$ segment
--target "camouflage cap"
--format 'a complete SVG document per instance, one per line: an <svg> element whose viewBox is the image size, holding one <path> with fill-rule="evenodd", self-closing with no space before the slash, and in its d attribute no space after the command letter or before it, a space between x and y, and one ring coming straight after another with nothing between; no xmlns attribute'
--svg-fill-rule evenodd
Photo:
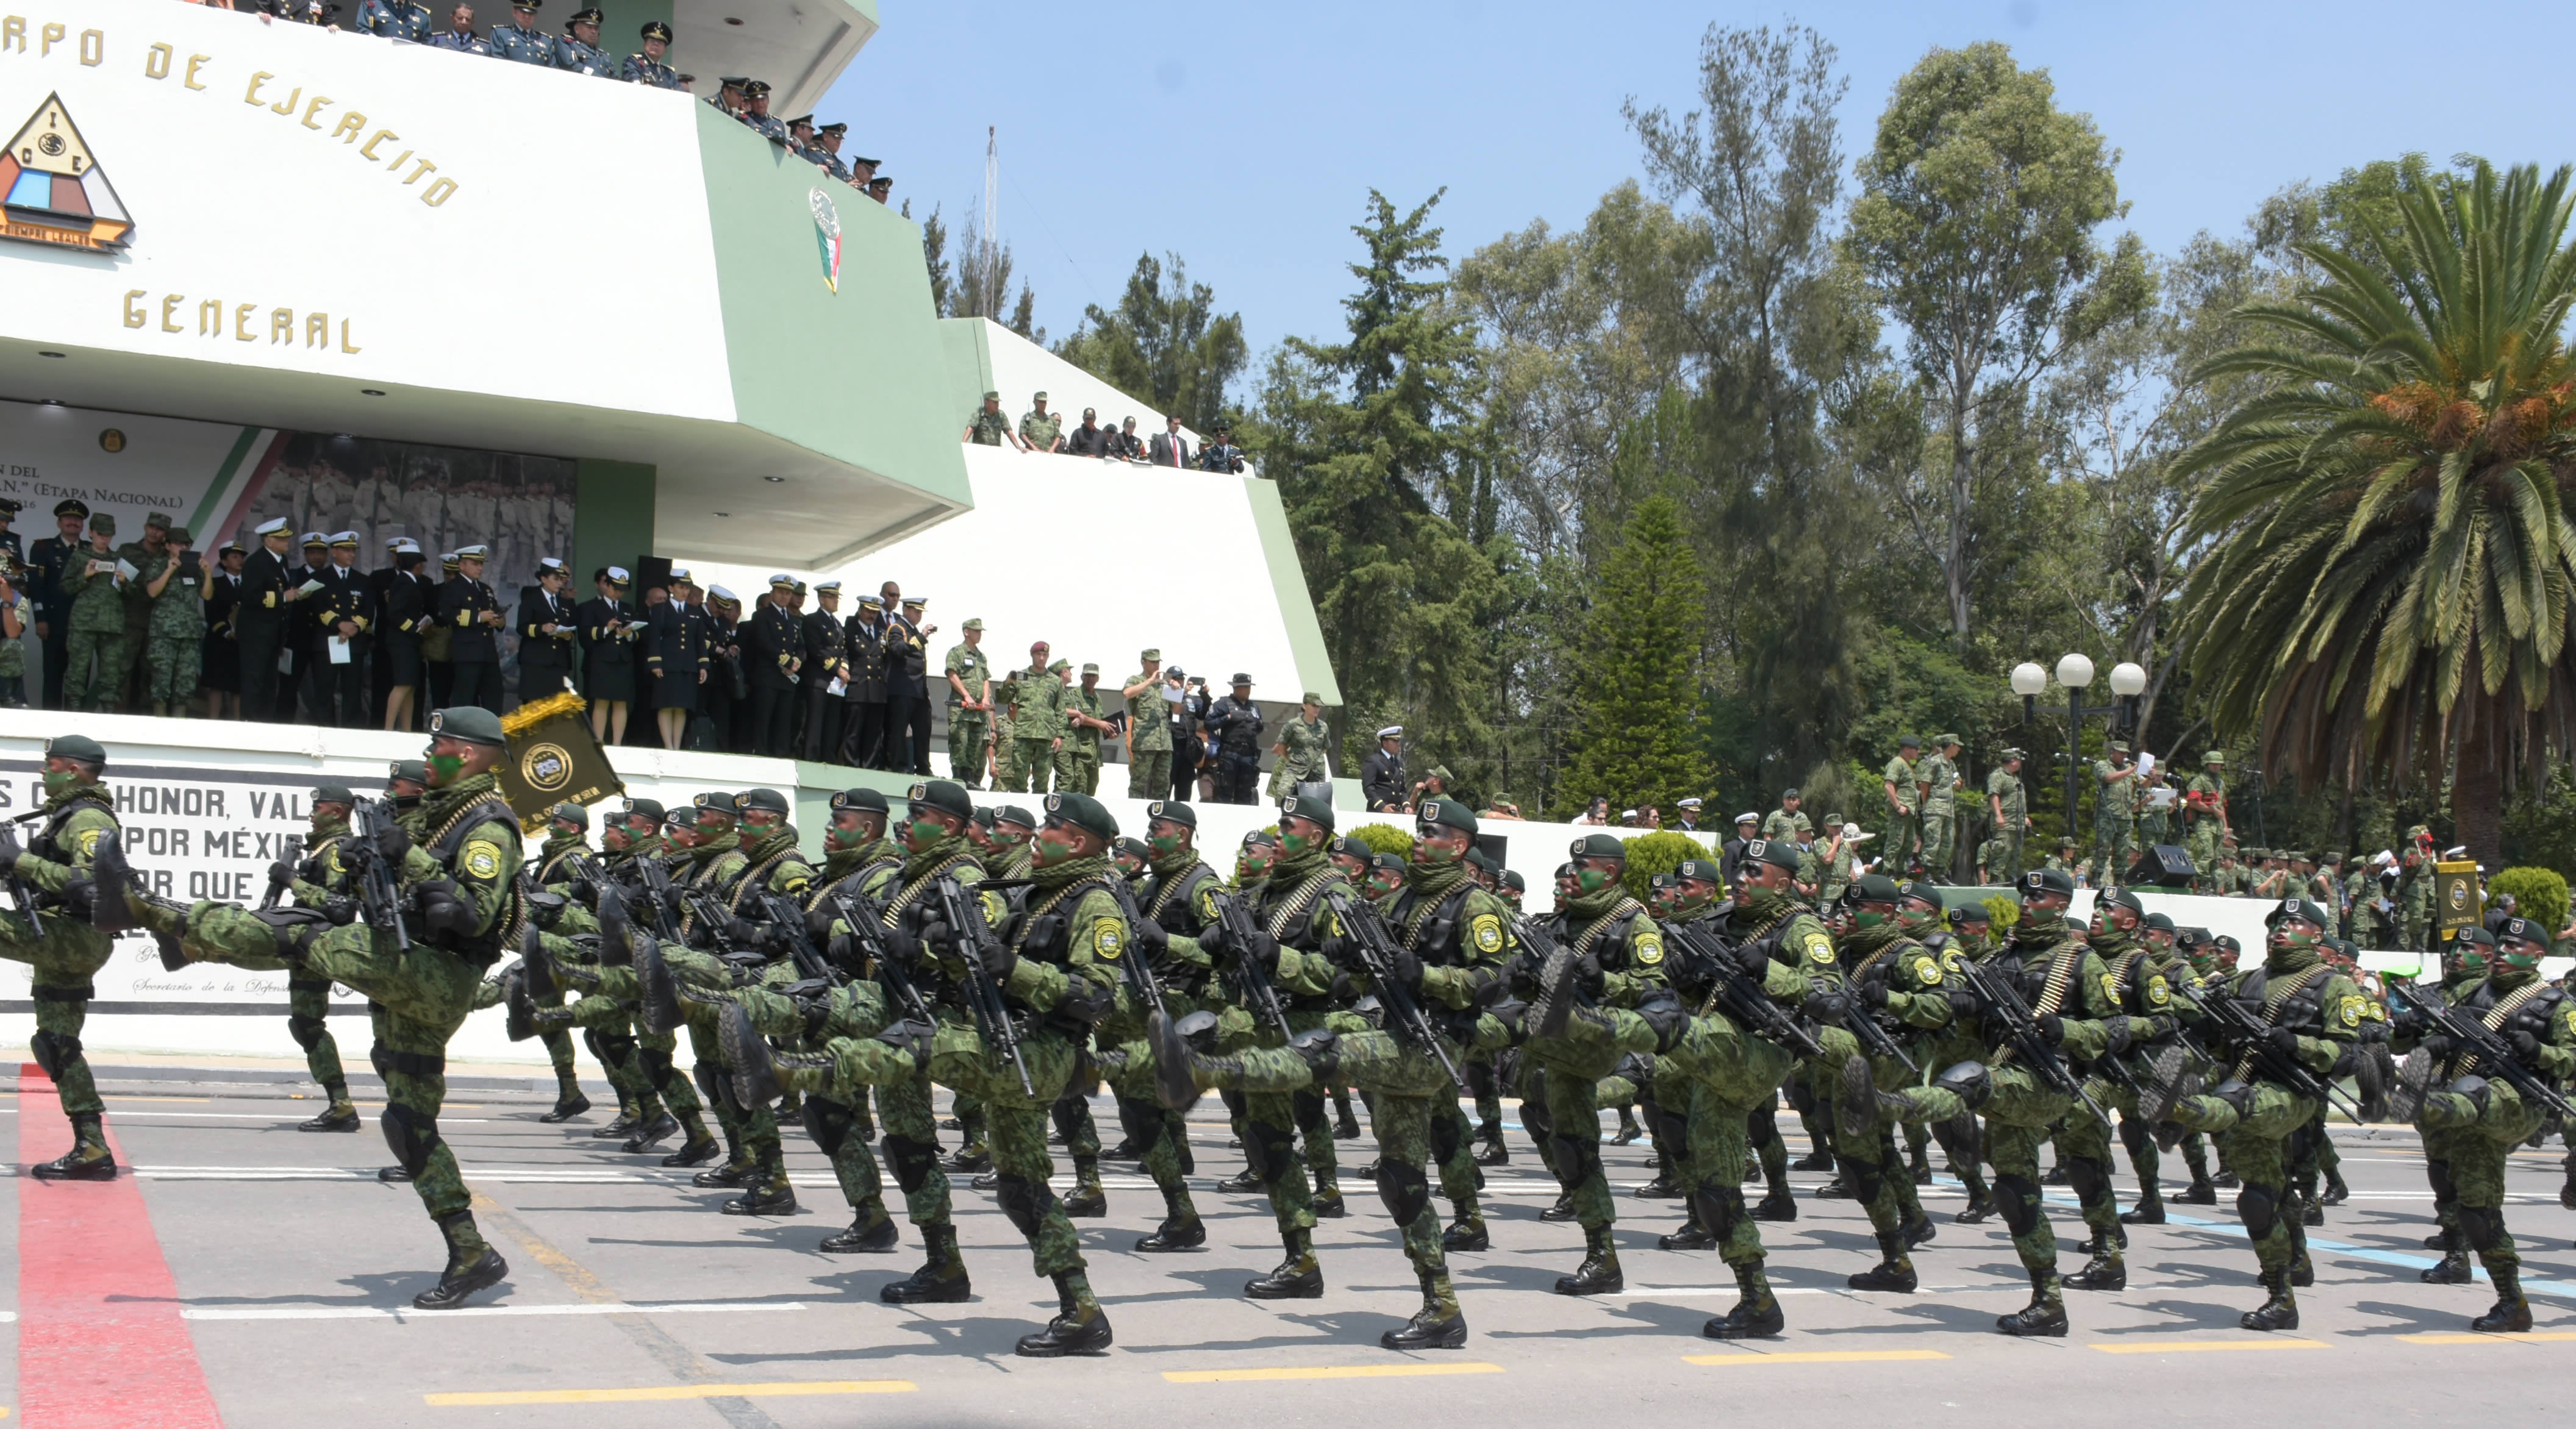
<svg viewBox="0 0 2576 1429"><path fill-rule="evenodd" d="M154 529L168 530L172 524L172 519L166 512L154 511L147 514L144 525L147 530Z"/></svg>
<svg viewBox="0 0 2576 1429"><path fill-rule="evenodd" d="M979 618L969 618L963 624L961 628L970 631L981 631L985 629L985 623ZM873 597L863 603L870 605L879 604Z"/></svg>
<svg viewBox="0 0 2576 1429"><path fill-rule="evenodd" d="M2224 766L2227 761L2224 749L2215 749L2207 752L2203 760L2204 765L2217 765Z"/></svg>
<svg viewBox="0 0 2576 1429"><path fill-rule="evenodd" d="M1149 662L1159 662L1161 658L1161 651L1154 647L1147 647L1140 652L1140 659Z"/></svg>

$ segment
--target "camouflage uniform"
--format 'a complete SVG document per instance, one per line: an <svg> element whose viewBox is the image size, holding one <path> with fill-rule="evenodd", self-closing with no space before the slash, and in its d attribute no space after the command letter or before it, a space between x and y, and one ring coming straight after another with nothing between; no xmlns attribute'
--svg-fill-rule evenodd
<svg viewBox="0 0 2576 1429"><path fill-rule="evenodd" d="M204 569L201 563L197 574L175 573L157 598L150 599L146 626L148 643L146 661L152 703L172 714L182 714L199 693L206 625L201 591ZM147 575L136 582L140 588L154 577Z"/></svg>
<svg viewBox="0 0 2576 1429"><path fill-rule="evenodd" d="M85 545L73 553L60 578L61 589L71 598L68 641L69 663L63 681L63 707L69 710L113 710L121 704L125 674L131 669L124 606L114 569L118 558L113 551L100 553Z"/></svg>
<svg viewBox="0 0 2576 1429"><path fill-rule="evenodd" d="M1903 809L1889 808L1882 816L1880 857L1885 861L1880 871L1900 877L1911 863L1918 832L1920 808L1918 802L1916 764L1899 753L1882 770L1882 780L1895 786L1897 800Z"/></svg>
<svg viewBox="0 0 2576 1429"><path fill-rule="evenodd" d="M2184 814L2187 825L2188 850L2196 872L2205 876L2217 868L2221 822L2218 813L2195 810L2186 802ZM2210 772L2205 768L2188 781L2185 789L2186 799L2197 797L2206 801L2212 810L2225 810L2226 787L2223 778Z"/></svg>
<svg viewBox="0 0 2576 1429"><path fill-rule="evenodd" d="M1328 777L1327 753L1330 743L1329 724L1319 717L1310 723L1301 716L1289 719L1279 736L1282 752L1272 771L1266 792L1267 797L1274 800L1298 783L1322 780Z"/></svg>
<svg viewBox="0 0 2576 1429"><path fill-rule="evenodd" d="M982 789L990 712L963 708L954 686L947 687L948 744L952 778L971 789ZM964 684L970 697L989 699L991 676L988 662L980 647L959 642L946 653L943 670Z"/></svg>
<svg viewBox="0 0 2576 1429"><path fill-rule="evenodd" d="M1016 705L1012 720L1015 755L1014 780L1004 787L1011 792L1045 793L1056 764L1055 741L1066 732L1061 709L1065 688L1050 670L1023 670L1016 678L1012 689Z"/></svg>
<svg viewBox="0 0 2576 1429"><path fill-rule="evenodd" d="M1154 801L1166 797L1171 787L1172 741L1159 678L1140 671L1122 683L1121 690L1143 683L1143 691L1125 699L1129 729L1129 780L1127 798Z"/></svg>
<svg viewBox="0 0 2576 1429"><path fill-rule="evenodd" d="M75 882L87 882L101 839L119 830L110 793L103 784L79 783L47 798L41 808L44 817L16 860L15 871L29 885L43 924L41 936L15 908L0 908L0 958L30 965L35 1031L30 1041L31 1055L55 1086L60 1107L74 1128L76 1156L91 1160L108 1156L102 1128L103 1106L80 1042L94 975L109 960L113 939L70 905L65 895Z"/></svg>
<svg viewBox="0 0 2576 1429"><path fill-rule="evenodd" d="M1945 752L1947 741L1936 741L1937 747L1915 766L1918 784L1927 786L1920 813L1922 833L1921 863L1928 877L1945 883L1951 880L1957 826L1955 792L1959 781L1956 766Z"/></svg>
<svg viewBox="0 0 2576 1429"><path fill-rule="evenodd" d="M979 406L969 419L970 441L974 444L1002 447L1009 445L1008 436L1011 429L1009 419L1000 412L986 410Z"/></svg>
<svg viewBox="0 0 2576 1429"><path fill-rule="evenodd" d="M2090 865L2098 872L2093 886L2102 887L2118 882L2125 874L2134 845L2135 765L2119 766L2106 757L2096 761L2093 768L2095 805L2093 858ZM2123 773L2133 776L2116 783L2106 782Z"/></svg>
<svg viewBox="0 0 2576 1429"><path fill-rule="evenodd" d="M1986 865L1989 878L2008 884L2018 879L2023 863L2023 844L2027 829L2027 791L2018 776L1999 766L1989 774L1987 793L2001 805L2001 819L1993 834L1995 854Z"/></svg>
<svg viewBox="0 0 2576 1429"><path fill-rule="evenodd" d="M1050 452L1061 435L1062 417L1054 413L1041 413L1033 409L1021 418L1018 430L1021 437L1033 450L1043 453Z"/></svg>
<svg viewBox="0 0 2576 1429"><path fill-rule="evenodd" d="M1101 760L1099 731L1087 727L1075 728L1068 717L1064 722L1064 744L1057 752L1054 765L1057 790L1096 794ZM1064 687L1059 702L1059 709L1068 714L1076 711L1095 718L1103 718L1104 700L1096 688L1087 690L1078 684Z"/></svg>

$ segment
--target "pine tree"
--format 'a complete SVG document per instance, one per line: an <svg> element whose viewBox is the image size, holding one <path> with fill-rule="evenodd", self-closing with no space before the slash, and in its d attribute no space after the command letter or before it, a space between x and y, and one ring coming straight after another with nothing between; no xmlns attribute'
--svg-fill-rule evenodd
<svg viewBox="0 0 2576 1429"><path fill-rule="evenodd" d="M1699 792L1706 779L1698 723L1700 702L1697 673L1704 585L1673 500L1658 495L1637 504L1616 547L1604 562L1577 667L1579 706L1573 765L1558 787L1558 806L1575 812L1595 794L1607 795L1616 807L1652 803L1671 810L1681 798Z"/></svg>

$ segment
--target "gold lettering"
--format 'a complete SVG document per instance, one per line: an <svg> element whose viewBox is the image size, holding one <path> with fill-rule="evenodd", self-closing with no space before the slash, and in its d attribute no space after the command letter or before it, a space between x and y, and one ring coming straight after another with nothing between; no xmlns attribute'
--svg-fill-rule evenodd
<svg viewBox="0 0 2576 1429"><path fill-rule="evenodd" d="M198 316L199 326L199 335L220 337L223 333L225 322L225 307L220 299L207 299L200 303Z"/></svg>
<svg viewBox="0 0 2576 1429"><path fill-rule="evenodd" d="M333 100L327 97L318 96L307 106L301 122L303 127L319 132L322 126L314 122L320 108L332 104Z"/></svg>
<svg viewBox="0 0 2576 1429"><path fill-rule="evenodd" d="M365 126L366 115L355 111L347 111L343 115L329 137L341 139L344 144L354 144Z"/></svg>
<svg viewBox="0 0 2576 1429"><path fill-rule="evenodd" d="M264 103L258 92L266 80L275 76L269 72L256 72L251 76L245 95L245 104L258 105Z"/></svg>
<svg viewBox="0 0 2576 1429"><path fill-rule="evenodd" d="M294 313L291 309L281 307L272 310L270 329L270 344L292 343L295 335Z"/></svg>
<svg viewBox="0 0 2576 1429"><path fill-rule="evenodd" d="M423 159L415 169L410 178L404 181L407 187L418 183L420 179L437 168L436 164Z"/></svg>
<svg viewBox="0 0 2576 1429"><path fill-rule="evenodd" d="M308 349L318 347L328 350L331 343L330 321L326 312L309 313L306 320L305 343Z"/></svg>
<svg viewBox="0 0 2576 1429"><path fill-rule="evenodd" d="M291 115L301 101L301 90L299 85L292 92L289 99L281 103L269 106L273 112L282 115Z"/></svg>
<svg viewBox="0 0 2576 1429"><path fill-rule="evenodd" d="M0 49L13 48L23 53L26 48L26 21L22 16L11 15L0 20Z"/></svg>
<svg viewBox="0 0 2576 1429"><path fill-rule="evenodd" d="M161 330L174 333L183 332L183 328L172 320L177 308L184 300L183 295L174 293L163 296L161 313Z"/></svg>
<svg viewBox="0 0 2576 1429"><path fill-rule="evenodd" d="M81 64L88 67L100 66L104 59L104 38L102 30L91 29L81 32L79 58Z"/></svg>
<svg viewBox="0 0 2576 1429"><path fill-rule="evenodd" d="M402 166L413 154L414 150L406 149L403 153L392 160L389 166L389 170L399 175Z"/></svg>
<svg viewBox="0 0 2576 1429"><path fill-rule="evenodd" d="M340 351L347 354L357 355L362 350L351 342L351 320L343 318L340 325Z"/></svg>
<svg viewBox="0 0 2576 1429"><path fill-rule="evenodd" d="M196 82L196 75L200 67L211 62L214 57L200 54L192 54L188 61L183 78L183 85L189 89L204 90L209 86Z"/></svg>
<svg viewBox="0 0 2576 1429"><path fill-rule="evenodd" d="M440 178L431 184L421 198L426 205L433 207L443 206L444 202L455 192L457 185L452 179Z"/></svg>
<svg viewBox="0 0 2576 1429"><path fill-rule="evenodd" d="M234 316L235 337L238 341L251 342L257 340L255 335L248 326L248 318L255 310L255 304L245 303L239 305Z"/></svg>
<svg viewBox="0 0 2576 1429"><path fill-rule="evenodd" d="M123 314L124 325L130 328L140 328L146 325L148 314L145 310L136 306L135 299L146 296L147 290L129 290L125 295Z"/></svg>
<svg viewBox="0 0 2576 1429"><path fill-rule="evenodd" d="M373 134L360 149L361 155L371 161L381 162L374 153L375 146L380 142L389 139L398 139L399 136L392 131L380 129Z"/></svg>
<svg viewBox="0 0 2576 1429"><path fill-rule="evenodd" d="M57 22L49 22L42 26L39 52L41 57L49 57L51 47L67 37L68 32L65 26Z"/></svg>
<svg viewBox="0 0 2576 1429"><path fill-rule="evenodd" d="M147 78L157 80L166 79L170 74L174 52L171 46L165 43L155 43L147 49L145 72Z"/></svg>

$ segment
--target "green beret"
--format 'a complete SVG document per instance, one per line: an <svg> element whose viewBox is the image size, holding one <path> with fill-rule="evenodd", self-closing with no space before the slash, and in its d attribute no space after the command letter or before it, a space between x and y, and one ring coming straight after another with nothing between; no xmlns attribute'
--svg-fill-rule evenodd
<svg viewBox="0 0 2576 1429"><path fill-rule="evenodd" d="M889 803L884 794L875 789L862 787L844 790L833 795L830 801L830 810L835 813L852 811L883 816L890 812Z"/></svg>
<svg viewBox="0 0 2576 1429"><path fill-rule="evenodd" d="M1335 813L1327 796L1316 792L1295 792L1282 796L1277 807L1282 818L1292 816L1309 820L1330 831L1336 828Z"/></svg>
<svg viewBox="0 0 2576 1429"><path fill-rule="evenodd" d="M45 752L47 758L65 758L104 768L106 761L106 752L101 744L90 736L74 734L55 737L47 741Z"/></svg>
<svg viewBox="0 0 2576 1429"><path fill-rule="evenodd" d="M1801 850L1792 839L1754 839L1747 842L1744 849L1744 858L1795 872L1801 865Z"/></svg>
<svg viewBox="0 0 2576 1429"><path fill-rule="evenodd" d="M1478 820L1464 802L1445 797L1436 797L1424 801L1417 814L1417 824L1423 826L1438 826L1464 831L1472 836L1478 832Z"/></svg>
<svg viewBox="0 0 2576 1429"><path fill-rule="evenodd" d="M1100 801L1092 796L1078 792L1049 793L1044 804L1049 820L1090 832L1106 842L1117 840L1120 833L1116 819Z"/></svg>
<svg viewBox="0 0 2576 1429"><path fill-rule="evenodd" d="M1948 910L1948 921L1953 927L1990 925L1991 913L1981 901L1960 904Z"/></svg>
<svg viewBox="0 0 2576 1429"><path fill-rule="evenodd" d="M590 814L584 805L567 801L556 805L547 812L549 820L568 823L576 828L586 831L590 828Z"/></svg>
<svg viewBox="0 0 2576 1429"><path fill-rule="evenodd" d="M1020 806L1001 806L993 812L995 824L1010 824L1033 830L1041 826L1039 818Z"/></svg>
<svg viewBox="0 0 2576 1429"><path fill-rule="evenodd" d="M973 824L989 831L994 827L996 821L994 812L989 806L977 806L973 809L970 819Z"/></svg>
<svg viewBox="0 0 2576 1429"><path fill-rule="evenodd" d="M630 798L619 812L620 820L637 816L645 817L660 822L666 815L665 807L658 801L650 798Z"/></svg>
<svg viewBox="0 0 2576 1429"><path fill-rule="evenodd" d="M357 801L353 792L345 785L330 784L315 787L311 792L312 801L316 804L335 803L346 805L354 805Z"/></svg>
<svg viewBox="0 0 2576 1429"><path fill-rule="evenodd" d="M1405 861L1398 855L1391 853L1382 853L1374 856L1372 863L1373 868L1378 869L1401 872L1405 870Z"/></svg>
<svg viewBox="0 0 2576 1429"><path fill-rule="evenodd" d="M1482 869L1490 873L1496 871L1496 866L1482 850L1471 847L1465 855L1465 861L1471 866Z"/></svg>
<svg viewBox="0 0 2576 1429"><path fill-rule="evenodd" d="M1847 901L1894 903L1901 897L1900 889L1894 880L1883 875L1871 873L1858 876L1849 886L1846 896Z"/></svg>
<svg viewBox="0 0 2576 1429"><path fill-rule="evenodd" d="M668 809L663 817L666 826L694 828L698 821L699 810L695 804L685 804Z"/></svg>
<svg viewBox="0 0 2576 1429"><path fill-rule="evenodd" d="M1177 800L1156 800L1147 805L1148 822L1166 821L1194 831L1199 827L1194 809L1190 803Z"/></svg>
<svg viewBox="0 0 2576 1429"><path fill-rule="evenodd" d="M1115 852L1143 861L1150 861L1152 854L1150 847L1140 840L1131 836L1121 836L1114 843Z"/></svg>
<svg viewBox="0 0 2576 1429"><path fill-rule="evenodd" d="M1626 845L1614 836L1604 833L1594 833L1574 839L1568 849L1572 859L1605 858L1626 860Z"/></svg>
<svg viewBox="0 0 2576 1429"><path fill-rule="evenodd" d="M426 786L426 760L414 758L391 762L389 769L389 782L405 782Z"/></svg>
<svg viewBox="0 0 2576 1429"><path fill-rule="evenodd" d="M783 794L774 788L758 787L741 792L733 802L738 813L746 813L756 810L763 810L776 813L784 817L792 814L792 808Z"/></svg>
<svg viewBox="0 0 2576 1429"><path fill-rule="evenodd" d="M906 796L909 803L949 813L961 820L971 819L975 811L968 793L961 784L951 780L932 779L913 783Z"/></svg>
<svg viewBox="0 0 2576 1429"><path fill-rule="evenodd" d="M1712 884L1723 884L1722 871L1717 863L1711 860L1694 858L1685 860L1676 867L1675 875L1678 880L1704 882Z"/></svg>
<svg viewBox="0 0 2576 1429"><path fill-rule="evenodd" d="M1499 876L1501 883L1516 892L1526 892L1526 882L1523 876L1515 871L1506 868Z"/></svg>
<svg viewBox="0 0 2576 1429"><path fill-rule="evenodd" d="M2151 912L2145 916L2142 926L2149 929L2171 932L2179 932L2170 916L2162 912Z"/></svg>
<svg viewBox="0 0 2576 1429"><path fill-rule="evenodd" d="M442 736L463 742L493 747L504 747L506 742L498 715L477 706L458 706L432 712L428 730L434 737Z"/></svg>
<svg viewBox="0 0 2576 1429"><path fill-rule="evenodd" d="M1364 862L1374 860L1376 850L1355 836L1344 836L1333 842L1334 855L1360 858Z"/></svg>
<svg viewBox="0 0 2576 1429"><path fill-rule="evenodd" d="M1246 847L1265 846L1275 848L1279 846L1276 836L1266 829L1256 829L1248 832L1243 836L1242 845Z"/></svg>
<svg viewBox="0 0 2576 1429"><path fill-rule="evenodd" d="M1902 897L1924 903L1937 910L1944 907L1945 901L1938 885L1922 881L1913 881L1903 885L1900 891Z"/></svg>
<svg viewBox="0 0 2576 1429"><path fill-rule="evenodd" d="M2100 896L2100 902L2105 906L2124 908L2135 913L2144 914L2144 905L2135 892L2125 888L2116 888L2104 891Z"/></svg>
<svg viewBox="0 0 2576 1429"><path fill-rule="evenodd" d="M2021 877L2017 886L2019 893L2024 899L2054 894L2071 897L2075 890L2072 878L2064 871L2042 869L2025 872Z"/></svg>

